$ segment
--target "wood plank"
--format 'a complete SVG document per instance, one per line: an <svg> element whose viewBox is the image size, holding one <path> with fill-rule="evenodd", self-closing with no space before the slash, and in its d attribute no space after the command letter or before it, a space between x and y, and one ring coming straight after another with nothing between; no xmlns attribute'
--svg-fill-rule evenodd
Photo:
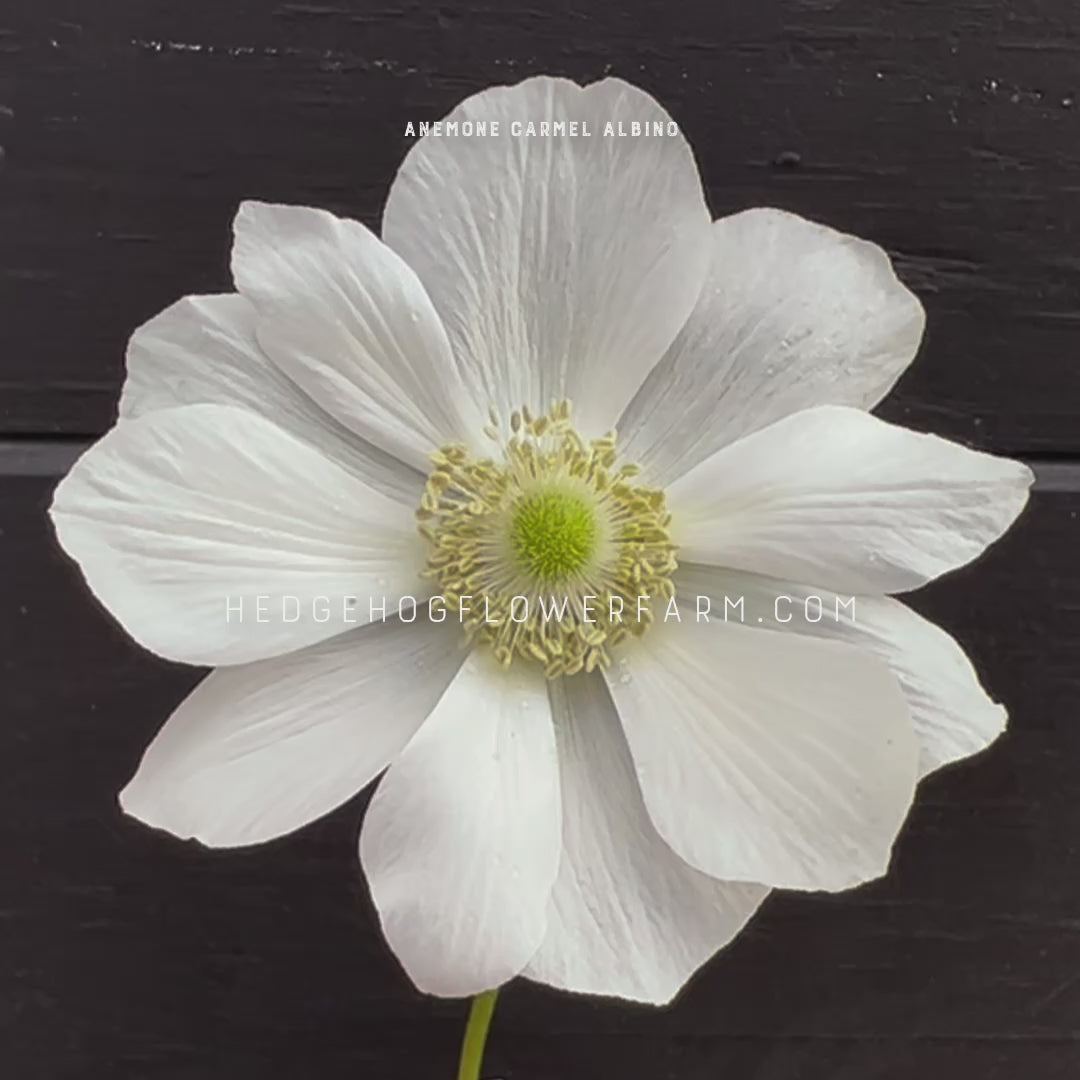
<svg viewBox="0 0 1080 1080"><path fill-rule="evenodd" d="M886 416L1006 452L1078 452L1076 335L1080 306L1080 78L1080 19L1067 0L957 0L947 6L903 0L780 0L776 3L671 5L667 0L633 0L603 7L578 1L428 6L392 0L374 10L339 0L264 4L241 0L178 7L163 0L123 0L88 12L84 0L51 0L0 16L0 141L7 149L0 227L5 339L0 354L0 433L98 434L111 422L126 338L136 325L183 293L226 289L229 222L239 200L249 196L327 206L376 226L392 175L407 148L404 121L438 118L469 91L544 71L590 80L610 71L645 86L667 104L694 144L715 213L763 203L785 207L882 242L929 310L930 328L922 355L885 410Z"/></svg>
<svg viewBox="0 0 1080 1080"><path fill-rule="evenodd" d="M464 1007L423 998L411 989L381 940L354 853L365 796L288 839L245 852L207 852L123 819L115 801L147 741L198 673L156 661L134 647L90 599L73 566L56 550L42 513L53 481L41 476L3 479L0 536L5 567L1 634L6 708L0 731L0 834L5 864L0 880L0 1037L6 1074L31 1080L63 1077L282 1078L411 1080L451 1076ZM1080 1056L1079 788L1075 781L1079 746L1075 544L1080 493L1040 492L1018 529L975 565L919 593L915 604L965 641L991 692L1011 707L1011 730L985 755L935 776L923 786L889 878L842 897L775 895L746 934L701 974L672 1009L658 1011L571 997L522 983L510 988L500 1012L487 1073L517 1080L564 1080L750 1077L758 1080L1048 1079L1074 1077Z"/></svg>

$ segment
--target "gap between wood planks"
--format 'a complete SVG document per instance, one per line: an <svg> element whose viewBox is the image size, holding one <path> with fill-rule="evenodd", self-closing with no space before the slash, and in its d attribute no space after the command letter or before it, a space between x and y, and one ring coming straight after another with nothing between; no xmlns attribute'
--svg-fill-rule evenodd
<svg viewBox="0 0 1080 1080"><path fill-rule="evenodd" d="M92 440L77 438L44 438L0 439L0 477L61 477L91 444ZM1016 455L1006 454L1002 456L1015 456L1029 464L1036 473L1035 490L1047 492L1080 492L1080 459L1075 460L1048 455Z"/></svg>

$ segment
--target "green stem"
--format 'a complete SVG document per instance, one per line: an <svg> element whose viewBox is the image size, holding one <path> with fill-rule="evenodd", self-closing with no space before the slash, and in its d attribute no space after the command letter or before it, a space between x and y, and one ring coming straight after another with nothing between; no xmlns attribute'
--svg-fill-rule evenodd
<svg viewBox="0 0 1080 1080"><path fill-rule="evenodd" d="M479 1080L485 1046L498 995L498 989L480 994L473 999L465 1032L458 1075L458 1080Z"/></svg>

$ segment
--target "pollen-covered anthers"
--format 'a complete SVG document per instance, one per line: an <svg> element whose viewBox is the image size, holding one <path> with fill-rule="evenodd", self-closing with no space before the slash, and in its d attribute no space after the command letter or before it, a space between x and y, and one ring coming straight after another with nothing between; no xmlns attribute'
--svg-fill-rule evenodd
<svg viewBox="0 0 1080 1080"><path fill-rule="evenodd" d="M433 546L423 574L438 583L438 591L470 635L489 642L498 661L507 666L518 656L539 662L550 679L610 664L609 649L629 634L641 635L653 620L652 605L666 604L674 594L671 575L677 567L663 492L631 483L640 470L634 465L617 466L615 433L587 442L572 427L570 402L562 401L537 418L526 407L511 415L507 433L493 413L485 434L500 446L496 457L473 460L463 446L451 445L439 449L417 513L420 532Z"/></svg>

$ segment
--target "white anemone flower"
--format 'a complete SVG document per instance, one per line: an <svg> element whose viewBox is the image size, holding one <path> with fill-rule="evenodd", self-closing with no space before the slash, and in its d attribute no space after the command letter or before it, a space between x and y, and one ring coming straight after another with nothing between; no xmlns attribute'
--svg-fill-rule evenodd
<svg viewBox="0 0 1080 1080"><path fill-rule="evenodd" d="M879 247L771 208L711 220L691 150L650 96L614 78L583 87L562 79L538 78L470 96L447 119L475 126L417 140L389 191L381 235L318 209L245 202L235 220L234 294L183 298L133 334L118 421L58 486L51 512L59 538L98 598L140 645L167 659L215 668L165 723L120 799L124 810L152 826L219 848L267 842L326 814L381 776L362 825L359 854L386 939L417 987L439 996L475 995L520 976L570 990L663 1004L744 926L771 888L838 891L883 875L920 776L989 745L1006 723L954 640L892 597L976 559L1021 512L1032 477L1026 466L886 423L869 414L917 353L925 316ZM584 124L589 133L527 137L512 121ZM566 618L541 618L536 601L560 593L573 602ZM651 137L604 135L606 123L646 125ZM634 597L654 599L639 619Z"/></svg>

